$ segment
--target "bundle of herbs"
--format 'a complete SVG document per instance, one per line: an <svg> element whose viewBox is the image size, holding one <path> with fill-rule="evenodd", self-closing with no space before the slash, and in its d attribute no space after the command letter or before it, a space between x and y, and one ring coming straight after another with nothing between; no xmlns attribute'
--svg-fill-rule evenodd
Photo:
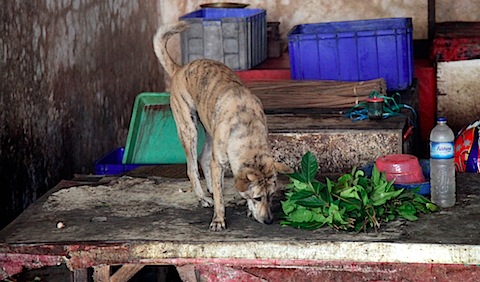
<svg viewBox="0 0 480 282"><path fill-rule="evenodd" d="M401 218L411 221L418 220L419 213L427 214L437 210L437 206L423 196L417 194L416 190L396 189L393 185L394 181L387 181L385 173L381 172L374 166L370 177L365 176L364 171L353 168L352 172L341 176L335 181L326 178L326 184L315 179L318 171L318 165L316 157L308 151L302 158L300 171L296 171L289 175L291 183L286 186L285 199L282 203L282 208L285 215L282 225L306 229L316 229L327 225L335 229L360 232L373 229L377 232L382 223Z"/></svg>

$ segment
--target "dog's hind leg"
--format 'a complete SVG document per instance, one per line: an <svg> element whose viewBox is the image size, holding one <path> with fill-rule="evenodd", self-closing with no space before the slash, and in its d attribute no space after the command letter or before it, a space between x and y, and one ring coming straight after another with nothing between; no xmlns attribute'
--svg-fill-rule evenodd
<svg viewBox="0 0 480 282"><path fill-rule="evenodd" d="M225 216L225 207L223 195L223 185L224 171L220 163L215 158L213 155L213 159L210 164L211 165L212 185L214 204L214 213L212 221L210 224L210 229L213 231L220 231L226 229Z"/></svg>
<svg viewBox="0 0 480 282"><path fill-rule="evenodd" d="M173 114L177 127L178 136L184 149L187 162L187 173L194 191L204 207L209 207L213 206L213 199L205 195L200 183L200 178L197 155L197 141L198 137L197 126L197 116L195 111L181 98L179 102L172 94L171 102L171 106Z"/></svg>
<svg viewBox="0 0 480 282"><path fill-rule="evenodd" d="M210 165L212 157L212 137L207 133L205 133L205 144L203 148L199 159L205 179L208 190L211 194L212 192L213 194L212 185L211 166Z"/></svg>

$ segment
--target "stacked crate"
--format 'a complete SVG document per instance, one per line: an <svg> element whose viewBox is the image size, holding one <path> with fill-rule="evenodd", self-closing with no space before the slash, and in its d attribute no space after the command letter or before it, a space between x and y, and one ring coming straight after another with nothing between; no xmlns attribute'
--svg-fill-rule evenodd
<svg viewBox="0 0 480 282"><path fill-rule="evenodd" d="M249 69L264 61L267 57L267 30L266 11L262 9L218 8L204 8L180 17L180 19L189 23L189 28L181 34L182 63L185 64L194 60L204 58L220 61L229 67L234 70L244 70Z"/></svg>
<svg viewBox="0 0 480 282"><path fill-rule="evenodd" d="M411 18L389 18L385 19L378 19L297 25L288 33L291 71L292 79L314 79L327 80L358 81L383 78L387 81L387 90L404 90L412 84L413 76L413 55L412 22Z"/></svg>

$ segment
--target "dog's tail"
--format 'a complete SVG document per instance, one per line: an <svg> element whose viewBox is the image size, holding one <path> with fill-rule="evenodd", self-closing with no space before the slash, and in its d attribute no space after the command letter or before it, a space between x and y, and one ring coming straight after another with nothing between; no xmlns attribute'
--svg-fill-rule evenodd
<svg viewBox="0 0 480 282"><path fill-rule="evenodd" d="M164 25L159 27L153 39L153 44L155 53L161 64L167 73L172 77L173 75L180 67L171 57L168 53L167 48L167 43L169 38L174 35L186 29L188 23L180 20L179 22L171 24Z"/></svg>

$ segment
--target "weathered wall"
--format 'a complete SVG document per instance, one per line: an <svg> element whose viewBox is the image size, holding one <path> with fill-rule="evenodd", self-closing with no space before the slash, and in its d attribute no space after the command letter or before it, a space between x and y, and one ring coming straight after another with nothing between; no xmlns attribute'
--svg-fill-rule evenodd
<svg viewBox="0 0 480 282"><path fill-rule="evenodd" d="M0 10L0 228L8 222L25 207L63 178L69 178L75 173L92 173L93 161L108 150L125 144L132 104L137 93L144 91L164 91L163 77L151 49L151 37L159 21L172 22L182 15L197 9L201 3L217 1L201 0L110 0L106 1L84 0L38 0L34 1L11 0L2 2ZM296 24L305 23L383 17L414 17L414 38L423 40L427 34L427 1L397 0L354 1L348 0L307 0L303 1L283 0L262 1L258 0L237 0L255 7L267 9L269 21L280 21L282 37ZM437 0L437 21L458 20L479 20L479 7L470 0ZM179 48L171 48L174 55L178 56Z"/></svg>
<svg viewBox="0 0 480 282"><path fill-rule="evenodd" d="M439 62L437 66L437 111L447 118L448 124L456 134L464 127L480 118L480 107L478 102L480 98L480 94L478 90L480 87L480 82L478 78L480 77L480 59L470 60L444 62Z"/></svg>
<svg viewBox="0 0 480 282"><path fill-rule="evenodd" d="M267 21L280 21L280 31L282 39L286 41L288 31L297 24L335 21L354 20L388 17L413 17L414 39L428 39L428 1L398 0L380 0L362 1L340 0L304 0L300 1L290 0L237 0L233 2L250 4L249 8L261 8L267 10ZM436 22L455 21L480 21L480 6L474 0L436 0ZM164 22L172 22L177 20L180 16L198 9L202 3L220 2L216 0L187 0L181 1L159 0ZM171 53L180 59L179 48L172 48ZM172 46L178 45L178 38L173 38Z"/></svg>
<svg viewBox="0 0 480 282"><path fill-rule="evenodd" d="M6 224L24 208L54 185L61 179L69 179L76 173L92 173L94 161L107 151L125 143L134 98L139 92L163 90L163 75L151 49L151 39L158 24L159 11L158 0L117 0L113 1L77 0L42 0L34 1L12 0L2 2L0 12L0 202L0 227Z"/></svg>
<svg viewBox="0 0 480 282"><path fill-rule="evenodd" d="M454 1L448 0L436 0L436 22L462 21L480 21L480 6L476 0L458 0Z"/></svg>
<svg viewBox="0 0 480 282"><path fill-rule="evenodd" d="M387 17L413 17L414 39L426 39L428 34L428 1L396 0L380 0L362 1L340 0L304 0L300 1L290 0L236 0L237 3L248 3L250 8L262 8L267 10L268 21L281 21L280 29L283 39L287 33L294 25L306 23L352 20ZM455 21L480 21L480 6L473 0L436 0L436 22ZM159 0L163 14L163 21L168 22L177 20L179 16L198 9L200 4L220 1L214 0L187 0L181 1Z"/></svg>
<svg viewBox="0 0 480 282"><path fill-rule="evenodd" d="M427 34L427 22L428 18L427 1L395 0L385 0L363 1L339 0L335 1L327 0L304 0L300 1L290 0L273 0L269 1L257 0L239 0L233 2L244 3L248 3L250 8L262 8L267 10L267 15L268 21L281 21L280 30L282 37L286 37L286 33L295 25L299 24L321 22L351 20L387 17L412 17L414 22L415 32L415 38L426 38ZM180 1L160 0L162 11L169 11L162 16L164 21L169 22L177 20L179 16L190 12L199 9L200 4L215 2L220 2L213 0L190 0Z"/></svg>
<svg viewBox="0 0 480 282"><path fill-rule="evenodd" d="M355 1L347 0L304 0L300 1L292 0L236 0L237 3L248 3L250 8L258 8L267 9L267 21L279 21L281 26L279 26L281 38L286 42L288 31L297 24L334 21L355 20L388 17L413 17L414 35L414 39L423 39L427 38L428 30L428 1L394 0ZM187 0L181 1L159 0L162 13L162 20L165 22L172 22L178 20L179 17L185 14L199 9L200 4L215 2L222 2L214 0ZM180 48L171 47L170 51L179 61L180 55ZM178 46L178 38L174 37L171 44L173 46Z"/></svg>

